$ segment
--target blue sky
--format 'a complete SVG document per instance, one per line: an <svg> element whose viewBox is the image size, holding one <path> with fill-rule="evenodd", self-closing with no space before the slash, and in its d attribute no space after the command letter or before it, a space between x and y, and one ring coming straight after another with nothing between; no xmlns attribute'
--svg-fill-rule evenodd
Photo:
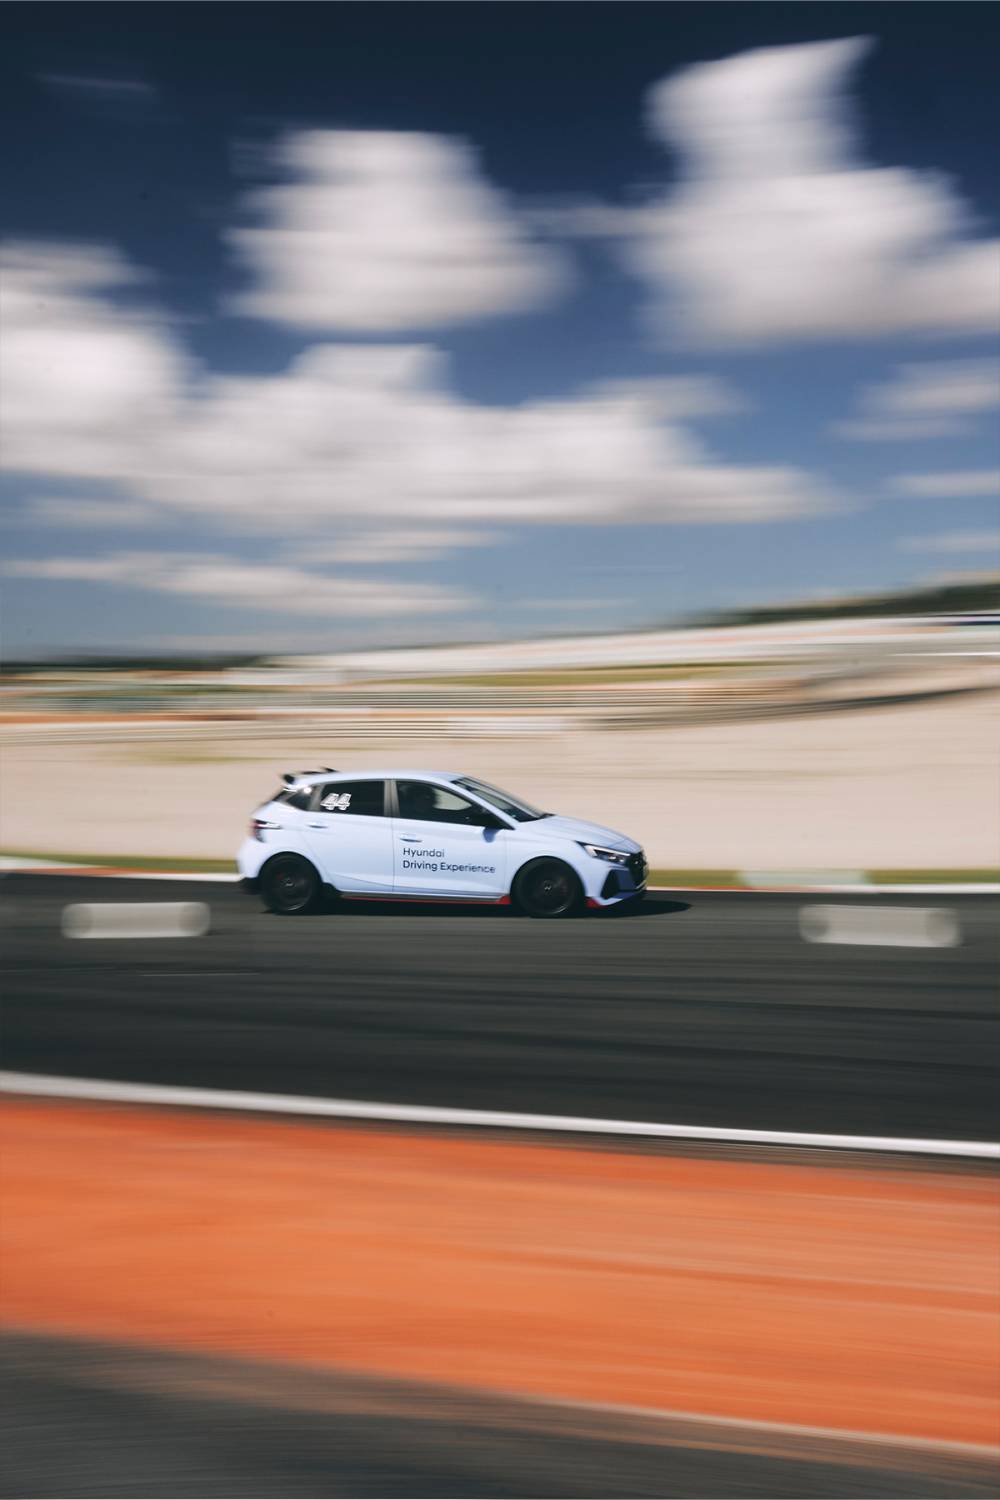
<svg viewBox="0 0 1000 1500"><path fill-rule="evenodd" d="M1000 550L997 494L1000 284L991 8L968 5L595 4L18 5L0 10L5 137L14 147L4 208L2 383L7 656L86 650L307 649L641 627L724 606L881 588L997 567Z"/></svg>

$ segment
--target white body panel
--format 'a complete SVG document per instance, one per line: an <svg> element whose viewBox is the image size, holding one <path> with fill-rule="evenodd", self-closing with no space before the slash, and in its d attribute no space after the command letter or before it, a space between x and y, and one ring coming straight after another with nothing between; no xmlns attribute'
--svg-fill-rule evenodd
<svg viewBox="0 0 1000 1500"><path fill-rule="evenodd" d="M302 814L306 822L306 838L324 882L345 893L391 894L393 887L393 844L391 819L320 811Z"/></svg>
<svg viewBox="0 0 1000 1500"><path fill-rule="evenodd" d="M324 881L343 894L436 899L507 900L519 870L539 857L558 859L576 871L589 907L606 907L634 897L645 886L645 867L637 841L597 823L550 814L519 821L450 773L404 770L338 774L344 785L362 780L384 780L392 790L398 781L417 782L455 793L495 815L502 826L487 828L399 815L393 799L387 805L396 816L356 816L348 811L299 810L280 800L264 803L255 816L266 825L244 841L237 856L240 874L253 883L273 854L296 852L314 864ZM337 785L338 773L303 773L291 783L293 793L308 792L310 778L330 789ZM587 852L586 843L633 858L629 867Z"/></svg>
<svg viewBox="0 0 1000 1500"><path fill-rule="evenodd" d="M457 826L395 817L392 821L394 858L394 890L396 894L491 898L498 899L507 891L507 840L513 836L513 831Z"/></svg>
<svg viewBox="0 0 1000 1500"><path fill-rule="evenodd" d="M558 815L552 815L535 824L524 824L519 827L526 833L533 831L546 843L565 840L574 843L586 842L620 849L627 853L638 853L641 849L641 845L625 835L596 823Z"/></svg>

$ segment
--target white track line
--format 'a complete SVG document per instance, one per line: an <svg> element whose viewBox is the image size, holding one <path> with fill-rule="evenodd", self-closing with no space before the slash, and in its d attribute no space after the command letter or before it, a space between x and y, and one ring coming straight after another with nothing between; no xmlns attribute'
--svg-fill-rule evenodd
<svg viewBox="0 0 1000 1500"><path fill-rule="evenodd" d="M981 1141L959 1141L720 1128L597 1118L399 1104L111 1081L4 1071L0 1073L0 1089L16 1094L107 1102L414 1124L684 1140L974 1158L1000 1159L1000 1145Z"/></svg>
<svg viewBox="0 0 1000 1500"><path fill-rule="evenodd" d="M995 1462L1000 1458L1000 1446L886 1433L861 1429L839 1428L692 1412L674 1408L653 1408L636 1405L587 1401L567 1401L535 1394L526 1394L505 1390L502 1394L508 1400L540 1406L561 1408L568 1412L587 1411L600 1415L630 1417L656 1424L675 1423L681 1426L727 1429L738 1439L742 1432L833 1441L850 1446L855 1444L925 1453L953 1454L958 1457Z"/></svg>
<svg viewBox="0 0 1000 1500"><path fill-rule="evenodd" d="M1000 895L1000 883L972 882L968 883L928 883L844 884L793 886L789 885L755 886L648 886L648 891L658 893L701 892L765 895L783 894L792 896L814 894L865 896L927 894L960 896L989 894Z"/></svg>
<svg viewBox="0 0 1000 1500"><path fill-rule="evenodd" d="M238 883L241 878L238 874L214 873L198 873L188 874L181 872L125 871L107 871L109 878L134 879L161 881L177 881L191 883ZM103 871L90 869L87 874L105 875ZM62 873L75 873L71 871Z"/></svg>
<svg viewBox="0 0 1000 1500"><path fill-rule="evenodd" d="M0 857L0 875L29 874L44 874L61 875L77 878L101 878L204 883L237 883L241 878L238 873L211 873L141 870L98 865L72 864L35 859L16 860L12 857Z"/></svg>

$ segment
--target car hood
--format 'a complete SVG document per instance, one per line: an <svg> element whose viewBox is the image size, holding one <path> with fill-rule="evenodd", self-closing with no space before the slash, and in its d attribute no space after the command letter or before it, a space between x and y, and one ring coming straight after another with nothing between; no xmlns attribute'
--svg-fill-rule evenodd
<svg viewBox="0 0 1000 1500"><path fill-rule="evenodd" d="M641 847L636 841L619 832L599 824L560 815L552 815L540 821L521 826L545 837L554 837L580 842L589 842L631 853L638 852Z"/></svg>

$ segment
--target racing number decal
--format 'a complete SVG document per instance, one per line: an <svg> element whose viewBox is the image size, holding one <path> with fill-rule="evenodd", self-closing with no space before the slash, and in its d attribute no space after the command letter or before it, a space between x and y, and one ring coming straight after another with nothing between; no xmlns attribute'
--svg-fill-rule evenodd
<svg viewBox="0 0 1000 1500"><path fill-rule="evenodd" d="M335 792L326 795L321 804L322 809L329 812L345 812L349 810L352 794L348 792L339 793Z"/></svg>

